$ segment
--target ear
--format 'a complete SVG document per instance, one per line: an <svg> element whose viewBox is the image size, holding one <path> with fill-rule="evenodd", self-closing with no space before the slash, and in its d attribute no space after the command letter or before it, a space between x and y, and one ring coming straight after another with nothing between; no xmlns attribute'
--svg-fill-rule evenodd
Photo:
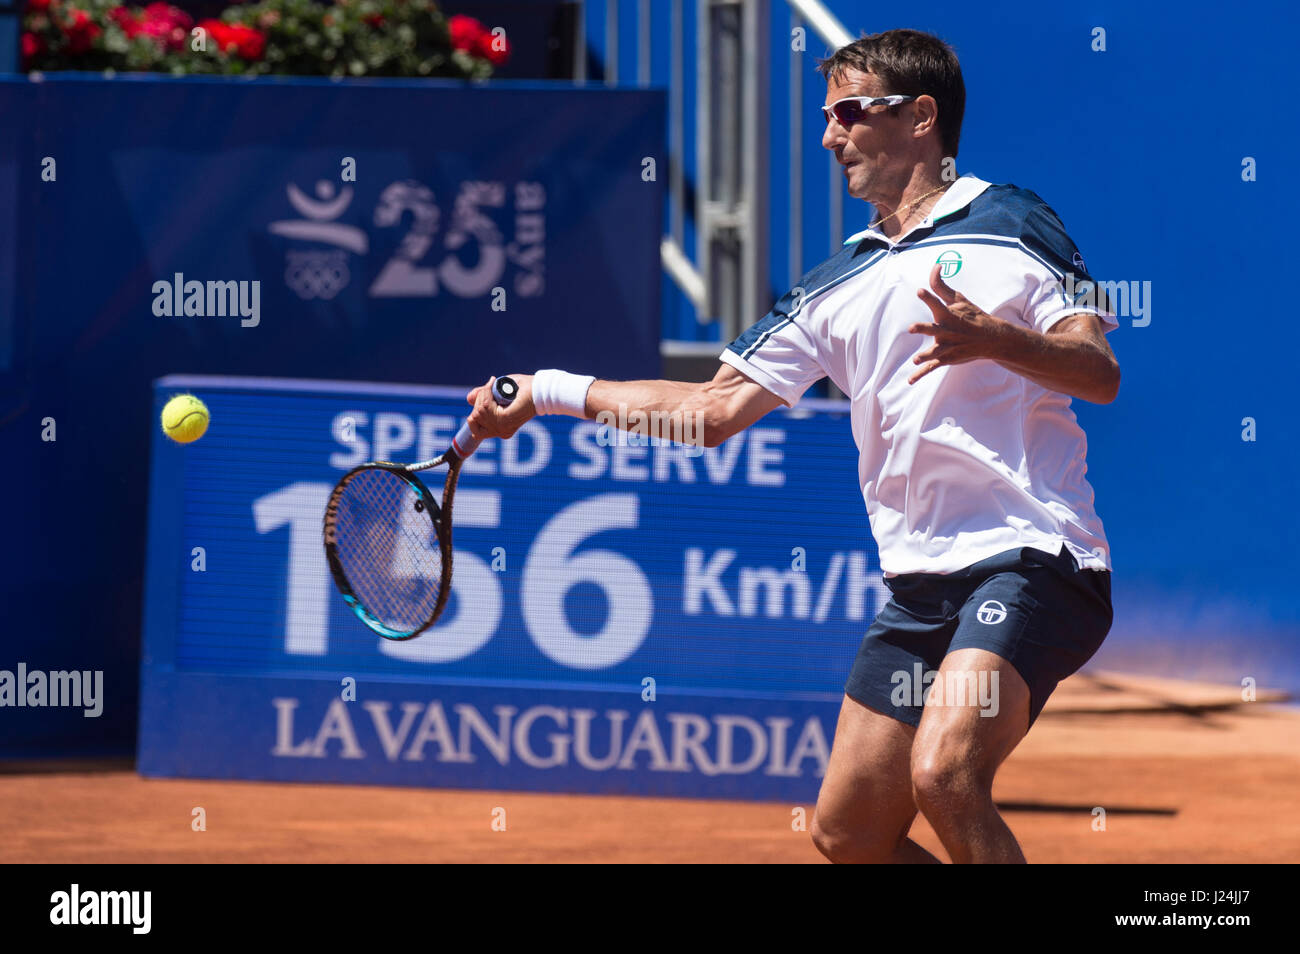
<svg viewBox="0 0 1300 954"><path fill-rule="evenodd" d="M937 125L938 109L937 102L931 95L923 94L913 102L914 110L914 121L913 134L914 138L920 138L933 130L937 132Z"/></svg>

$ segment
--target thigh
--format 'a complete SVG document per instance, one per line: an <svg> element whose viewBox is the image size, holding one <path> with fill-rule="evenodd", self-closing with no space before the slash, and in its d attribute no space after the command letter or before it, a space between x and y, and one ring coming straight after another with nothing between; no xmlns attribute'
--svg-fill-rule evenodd
<svg viewBox="0 0 1300 954"><path fill-rule="evenodd" d="M937 668L946 654L958 624L960 601L954 602L932 587L920 594L894 595L881 609L863 639L845 685L845 695L862 706L914 728L919 725L924 701L925 674Z"/></svg>
<svg viewBox="0 0 1300 954"><path fill-rule="evenodd" d="M916 730L903 722L865 706L846 695L843 700L827 770L819 795L816 810L816 823L823 832L869 840L892 846L905 836L917 812L912 796L909 770L911 746Z"/></svg>
<svg viewBox="0 0 1300 954"><path fill-rule="evenodd" d="M988 650L967 648L954 650L946 656L930 688L912 749L911 776L936 781L959 774L968 780L990 788L997 769L1025 735L1029 726L1030 689L1010 661Z"/></svg>

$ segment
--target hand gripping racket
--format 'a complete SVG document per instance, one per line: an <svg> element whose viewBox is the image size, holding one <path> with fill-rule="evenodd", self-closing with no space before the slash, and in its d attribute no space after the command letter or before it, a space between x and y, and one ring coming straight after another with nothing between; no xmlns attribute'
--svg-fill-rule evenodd
<svg viewBox="0 0 1300 954"><path fill-rule="evenodd" d="M452 567L452 503L461 465L480 444L465 423L443 455L411 465L375 460L346 472L331 493L324 516L323 537L327 560L334 583L356 616L371 629L387 639L404 640L419 635L435 623L445 607L450 590ZM441 503L436 500L416 473L444 464L448 466ZM499 405L508 406L518 394L518 384L508 377L498 377L493 384L493 396Z"/></svg>

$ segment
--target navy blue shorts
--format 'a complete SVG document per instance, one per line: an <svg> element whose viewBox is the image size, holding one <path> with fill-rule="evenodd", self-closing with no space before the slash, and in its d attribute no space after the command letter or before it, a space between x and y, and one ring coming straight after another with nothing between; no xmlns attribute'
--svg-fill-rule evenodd
<svg viewBox="0 0 1300 954"><path fill-rule="evenodd" d="M1109 570L1082 570L1064 545L1056 556L1030 546L1009 550L949 574L914 573L883 578L893 596L880 611L861 644L844 692L859 703L914 727L920 724L925 691L919 684L922 674L937 671L947 653L966 648L986 649L1008 661L1028 685L1030 693L1029 725L1033 724L1057 684L1083 666L1099 649L1113 621ZM979 688L971 684L963 690L973 694Z"/></svg>

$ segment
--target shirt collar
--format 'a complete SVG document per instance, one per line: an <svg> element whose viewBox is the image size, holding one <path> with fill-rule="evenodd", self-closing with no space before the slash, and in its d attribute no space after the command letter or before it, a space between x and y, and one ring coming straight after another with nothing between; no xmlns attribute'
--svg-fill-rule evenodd
<svg viewBox="0 0 1300 954"><path fill-rule="evenodd" d="M914 231L930 227L940 220L950 216L967 207L972 201L986 190L992 184L969 174L965 174L946 190L924 220L911 227L904 235L895 240L889 238L874 228L868 228L854 234L844 241L845 247L868 238L874 238L891 245L898 244Z"/></svg>

